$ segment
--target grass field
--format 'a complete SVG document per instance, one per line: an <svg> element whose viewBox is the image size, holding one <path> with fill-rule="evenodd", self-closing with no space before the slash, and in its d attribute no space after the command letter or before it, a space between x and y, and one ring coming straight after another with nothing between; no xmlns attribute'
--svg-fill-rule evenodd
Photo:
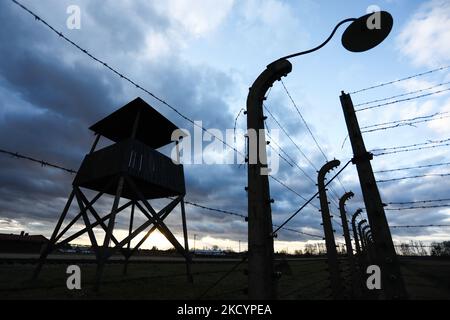
<svg viewBox="0 0 450 320"><path fill-rule="evenodd" d="M33 269L33 264L0 264L0 299L7 299L172 299L213 299L217 300L236 299L246 299L247 277L245 273L246 263L239 266L216 286L204 294L207 289L225 275L237 262L197 263L192 265L194 284L188 282L185 273L185 265L181 263L130 263L126 277L122 275L123 267L119 264L111 264L106 266L100 293L93 292L93 283L95 272L95 264L80 264L82 272L82 289L71 291L66 288L66 264L49 264L45 266L38 281L34 283L29 282ZM283 274L278 282L278 295L280 299L330 299L330 293L327 268L325 260L301 261L278 262L278 268ZM402 259L402 269L411 299L450 299L450 261ZM347 269L343 263L344 274Z"/></svg>

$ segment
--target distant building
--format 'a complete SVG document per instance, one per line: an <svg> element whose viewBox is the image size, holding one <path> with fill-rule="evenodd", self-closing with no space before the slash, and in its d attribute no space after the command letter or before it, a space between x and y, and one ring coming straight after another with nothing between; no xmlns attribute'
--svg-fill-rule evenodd
<svg viewBox="0 0 450 320"><path fill-rule="evenodd" d="M22 231L21 234L0 234L0 253L40 253L42 246L46 244L49 240L45 237L41 235L30 235Z"/></svg>

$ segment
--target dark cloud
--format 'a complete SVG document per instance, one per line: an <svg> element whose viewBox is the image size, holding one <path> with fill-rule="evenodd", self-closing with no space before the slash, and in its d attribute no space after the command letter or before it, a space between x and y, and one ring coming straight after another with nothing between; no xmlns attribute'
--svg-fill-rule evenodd
<svg viewBox="0 0 450 320"><path fill-rule="evenodd" d="M68 62L65 57L74 55L73 49L47 30L21 11L2 1L0 17L4 24L0 32L0 42L9 44L0 49L1 94L0 143L2 147L67 167L77 169L91 142L92 136L87 127L134 97L140 95L182 127L189 127L172 113L142 93L130 90L124 82L89 59L80 59ZM169 62L154 64L144 61L141 66L147 75L144 83L195 120L202 120L206 128L229 128L233 118L225 99L231 94L233 83L227 75L205 66L200 68L181 61L174 55ZM60 212L70 191L71 175L49 168L41 168L37 164L2 156L0 178L0 211L3 218L18 220L25 225L33 221L41 221L51 228ZM187 182L189 195L196 200L230 199L234 197L236 185L231 183L236 170L221 166L209 169L210 175L204 175L205 168L187 168ZM141 50L147 30L142 28L142 21L127 24L127 16L101 5L95 12L94 21L100 28L107 29L111 39L101 41L112 42L119 47L127 47L121 52ZM201 229L214 236L226 234L233 239L235 232L229 232L229 227L237 222L224 216L201 212L189 208L188 215L194 230ZM146 5L144 12L136 13L135 18L156 26L155 30L164 30L169 24ZM179 232L179 216L175 213L167 220ZM226 186L214 196L208 196L218 185ZM119 218L119 226L126 227L126 219ZM107 212L108 206L106 201L99 205ZM215 202L217 206L226 206L226 201ZM240 203L234 210L243 210L244 203ZM136 11L138 5L129 10Z"/></svg>
<svg viewBox="0 0 450 320"><path fill-rule="evenodd" d="M126 3L125 1L121 3L113 0L105 0L100 6L98 3L90 1L85 2L85 8L81 7L82 12L86 12L93 15L92 27L102 30L105 38L101 40L112 48L120 48L121 54L132 53L144 47L146 34L152 31L166 33L170 26L169 20L157 11L153 2L141 0ZM69 5L74 1L68 1ZM123 13L126 9L126 14Z"/></svg>

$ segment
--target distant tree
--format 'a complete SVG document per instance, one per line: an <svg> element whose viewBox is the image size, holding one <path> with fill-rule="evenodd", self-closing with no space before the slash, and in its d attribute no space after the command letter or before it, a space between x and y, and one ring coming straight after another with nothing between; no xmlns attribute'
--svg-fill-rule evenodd
<svg viewBox="0 0 450 320"><path fill-rule="evenodd" d="M324 243L319 243L321 244L316 244L318 253L319 255L323 255L326 254L326 247Z"/></svg>
<svg viewBox="0 0 450 320"><path fill-rule="evenodd" d="M337 247L337 252L338 254L342 254L342 255L346 253L346 249L345 244L338 244Z"/></svg>
<svg viewBox="0 0 450 320"><path fill-rule="evenodd" d="M303 255L303 251L301 250L296 250L295 249L294 254L298 256L299 255Z"/></svg>
<svg viewBox="0 0 450 320"><path fill-rule="evenodd" d="M431 245L431 255L434 256L450 256L450 241L445 241L440 243L436 242L433 242Z"/></svg>
<svg viewBox="0 0 450 320"><path fill-rule="evenodd" d="M443 248L441 247L441 243L433 242L431 245L431 255L434 256L441 256L442 254Z"/></svg>
<svg viewBox="0 0 450 320"><path fill-rule="evenodd" d="M410 244L406 243L402 243L401 245L400 243L400 249L401 255L406 256L411 256L412 254L412 253L411 249Z"/></svg>
<svg viewBox="0 0 450 320"><path fill-rule="evenodd" d="M423 242L419 241L411 241L410 244L412 245L410 246L414 248L414 255L420 256L424 256L428 255L427 250L426 250L424 245Z"/></svg>
<svg viewBox="0 0 450 320"><path fill-rule="evenodd" d="M444 248L444 255L446 256L450 256L450 241L446 241L442 242L442 244Z"/></svg>
<svg viewBox="0 0 450 320"><path fill-rule="evenodd" d="M306 244L305 247L305 254L308 255L316 255L318 252L316 246L312 244Z"/></svg>

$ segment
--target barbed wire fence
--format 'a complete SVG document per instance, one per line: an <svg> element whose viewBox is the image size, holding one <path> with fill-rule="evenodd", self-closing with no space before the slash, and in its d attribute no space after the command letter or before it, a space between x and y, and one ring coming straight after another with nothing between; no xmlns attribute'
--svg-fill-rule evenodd
<svg viewBox="0 0 450 320"><path fill-rule="evenodd" d="M419 223L424 219L417 219L419 211L425 213L432 209L450 209L450 199L444 197L431 199L417 199L415 195L407 192L412 183L430 181L438 183L440 179L450 176L450 172L438 172L434 170L444 170L450 165L448 161L437 161L430 157L415 164L386 168L374 171L378 178L377 182L382 189L387 188L396 188L396 193L388 192L386 198L391 201L385 202L385 210L389 213L402 212L402 216L395 217L408 217L419 220L417 224L390 225L391 231L420 230L440 230L448 228L448 219L444 213L439 221L432 223ZM420 89L370 100L355 104L357 113L368 112L382 108L394 107L398 109L412 101L420 101L426 98L439 98L449 93L449 81L441 81L436 84L427 86ZM445 121L450 118L448 111L441 107L440 109L428 114L382 122L361 126L361 132L366 135L371 135L378 132L385 132L398 131L401 127L405 130L412 129L438 121ZM381 148L375 148L370 151L375 158L394 156L399 157L405 154L410 159L415 159L410 154L418 155L422 152L435 151L442 152L450 146L450 138L434 138L423 141L402 145L389 146ZM431 70L372 86L352 92L351 94L358 94L404 82L409 80L444 73L444 79L450 66L445 66ZM434 246L415 243L404 243L400 244L396 243L396 250L398 254L403 254L408 246L417 248L417 252L426 248L430 249ZM390 200L391 196L398 196L400 193L411 200L399 201ZM395 218L391 215L388 220ZM432 253L428 250L428 254Z"/></svg>
<svg viewBox="0 0 450 320"><path fill-rule="evenodd" d="M309 172L318 172L318 166L312 159L312 153L308 154L296 141L295 134L290 133L286 126L269 106L265 102L264 109L269 116L271 123L282 131L293 148L282 147L282 143L271 138L271 130L267 127L266 133L268 140L276 146L278 150L269 145L291 169L296 171L314 186L317 182ZM104 61L90 53L84 48L67 37L35 13L18 1L11 0L63 40L94 61L100 64L117 76L148 95L163 106L168 108L184 120L194 126L198 126L195 121L183 113L179 109L142 86ZM429 97L440 96L450 92L450 88L442 88L450 83L446 81L421 89L364 102L354 105L359 108L355 111L360 112L373 110ZM298 191L287 181L278 176L269 176L274 181L285 191L296 196L291 203L298 204L300 200L304 201L302 205L282 223L274 224L273 236L282 230L297 234L308 239L323 240L322 235L286 227L292 220L308 206L318 210L318 206L313 203L319 193L314 194L309 198ZM435 121L444 120L450 118L449 111L440 111L428 115L372 124L361 128L364 134L415 126ZM377 157L425 150L447 148L450 144L450 138L436 140L430 140L414 144L373 149L371 152ZM449 199L439 198L399 202L389 202L386 211L403 211L450 207ZM288 89L286 83L282 81L282 86L295 111L321 157L327 162L329 158L323 145L320 144L320 139L314 134L311 123L307 122L299 106ZM50 167L72 174L76 174L75 170L16 152L0 148L0 153L7 155L19 160L26 160L39 164L43 167ZM348 161L327 183L330 192L329 201L338 209L339 196L336 187L346 192L346 189L339 175L352 163ZM358 94L404 81L448 70L450 66L446 66L436 69L380 84L355 91L350 94ZM446 178L450 173L424 173L377 180L381 185L408 180L427 178ZM381 170L374 172L380 174L427 169L448 166L450 162L431 162L426 164ZM199 209L240 218L243 223L247 220L247 216L238 212L208 206L208 205L186 200L186 204ZM208 293L234 272L244 272L238 268L246 261L245 255L232 269L219 271L222 275L199 298L213 297ZM322 290L330 286L326 279L320 279L312 283L302 283L303 287L280 294L281 298L294 296L312 286ZM390 229L447 228L448 224L434 223L430 224L393 225ZM236 137L233 146L201 126L200 128L212 135L225 146L231 149L238 154L245 156L236 147ZM216 294L227 294L235 292L246 292L244 287ZM245 109L241 109L235 119L234 126L235 138L237 121ZM333 222L342 229L342 225L337 219L333 218ZM319 269L317 273L326 275L326 269ZM292 155L292 150L301 157ZM345 272L348 277L348 269L345 265ZM321 289L320 283L328 286ZM312 275L312 271L305 271L308 275Z"/></svg>

